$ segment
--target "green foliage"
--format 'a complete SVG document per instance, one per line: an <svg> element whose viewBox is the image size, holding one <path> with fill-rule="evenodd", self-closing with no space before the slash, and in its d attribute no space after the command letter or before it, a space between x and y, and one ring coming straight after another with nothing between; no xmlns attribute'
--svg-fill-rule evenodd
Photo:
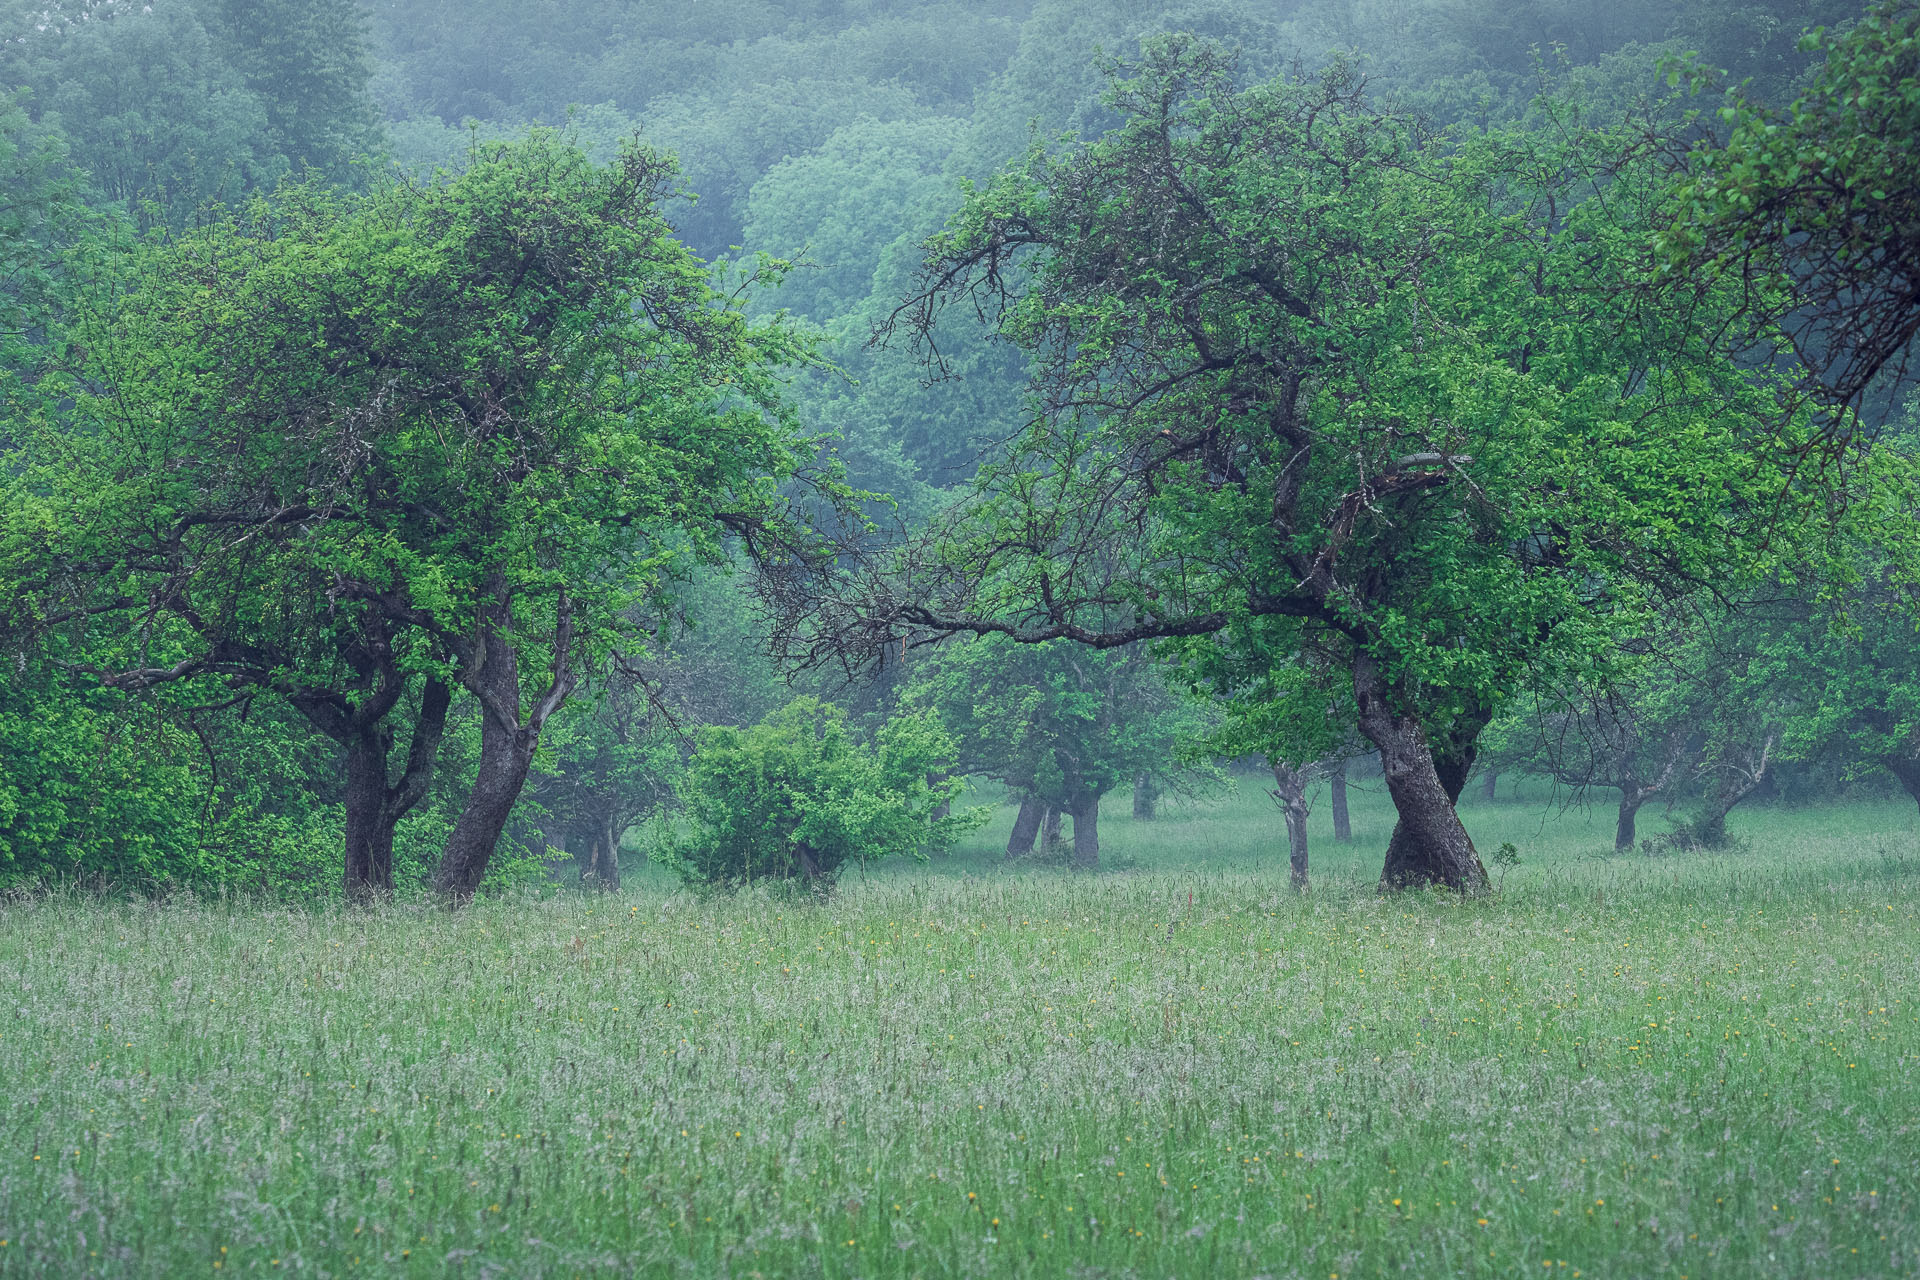
<svg viewBox="0 0 1920 1280"><path fill-rule="evenodd" d="M920 856L942 849L980 818L944 812L963 788L957 781L936 781L954 768L954 744L931 715L903 715L889 721L865 744L849 732L844 711L813 698L800 698L748 729L717 726L704 729L678 790L689 830L664 844L655 855L690 884L712 887L749 886L758 882L798 882L819 892L829 888L848 863L867 864L896 855Z"/></svg>
<svg viewBox="0 0 1920 1280"><path fill-rule="evenodd" d="M1023 646L1002 636L950 641L915 661L902 705L931 710L955 737L960 772L989 778L1064 810L1076 811L1082 801L1134 783L1145 774L1162 788L1187 793L1202 791L1221 775L1208 761L1193 758L1192 748L1208 726L1205 710L1168 689L1164 670L1142 650L1094 652L1065 641Z"/></svg>
<svg viewBox="0 0 1920 1280"><path fill-rule="evenodd" d="M162 0L152 4L46 6L11 0L0 14L12 38L0 42L0 81L29 88L28 108L39 123L65 134L75 164L90 175L99 198L137 214L145 222L182 227L209 202L233 203L308 168L333 181L350 180L355 161L381 145L380 124L366 89L371 72L360 9L350 0Z"/></svg>
<svg viewBox="0 0 1920 1280"><path fill-rule="evenodd" d="M1795 281L1792 316L1802 357L1820 377L1824 389L1845 404L1866 395L1882 371L1904 360L1920 327L1920 268L1911 251L1913 228L1920 224L1920 113L1920 5L1910 0L1877 0L1859 20L1838 31L1816 29L1801 42L1803 51L1823 58L1806 89L1784 109L1769 108L1741 86L1730 91L1718 114L1727 127L1724 143L1703 143L1691 154L1691 174L1660 244L1676 273L1729 270L1749 278L1786 274ZM1696 63L1673 71L1676 84L1685 74L1697 88L1714 84L1715 74ZM1763 321L1784 313L1761 307Z"/></svg>

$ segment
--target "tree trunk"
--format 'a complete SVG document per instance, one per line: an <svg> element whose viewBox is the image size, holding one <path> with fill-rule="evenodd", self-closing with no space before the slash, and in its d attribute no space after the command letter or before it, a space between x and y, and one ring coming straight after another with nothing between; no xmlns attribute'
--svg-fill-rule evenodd
<svg viewBox="0 0 1920 1280"><path fill-rule="evenodd" d="M1291 886L1298 891L1306 891L1309 885L1309 853L1307 823L1309 812L1306 797L1308 775L1306 770L1294 768L1279 762L1270 762L1276 788L1272 794L1282 807L1288 836Z"/></svg>
<svg viewBox="0 0 1920 1280"><path fill-rule="evenodd" d="M1099 795L1095 794L1078 797L1073 812L1073 843L1072 866L1080 870L1097 870L1099 857L1098 822Z"/></svg>
<svg viewBox="0 0 1920 1280"><path fill-rule="evenodd" d="M435 877L435 892L451 907L469 902L483 880L491 855L520 795L546 722L571 694L575 678L569 663L573 635L570 609L564 594L556 606L552 681L528 714L522 715L518 653L508 639L514 620L511 590L502 582L495 582L493 599L481 607L477 632L460 650L460 678L481 705L481 753L474 781L462 811L446 841Z"/></svg>
<svg viewBox="0 0 1920 1280"><path fill-rule="evenodd" d="M1050 805L1046 808L1042 828L1041 846L1043 853L1052 853L1061 842L1061 834L1062 812L1060 808Z"/></svg>
<svg viewBox="0 0 1920 1280"><path fill-rule="evenodd" d="M597 817L591 838L590 852L581 872L582 887L597 889L606 892L617 892L620 887L620 873L618 855L620 833L615 830L616 822L610 817Z"/></svg>
<svg viewBox="0 0 1920 1280"><path fill-rule="evenodd" d="M1497 770L1488 770L1485 775L1482 784L1482 798L1485 802L1492 803L1496 798L1499 775Z"/></svg>
<svg viewBox="0 0 1920 1280"><path fill-rule="evenodd" d="M1463 893L1485 893L1489 881L1476 851L1457 814L1455 804L1473 759L1473 736L1458 732L1444 754L1431 749L1420 721L1395 709L1391 686L1369 655L1355 658L1354 673L1360 730L1379 751L1386 784L1399 818L1389 844L1380 882L1382 891L1440 883Z"/></svg>
<svg viewBox="0 0 1920 1280"><path fill-rule="evenodd" d="M387 773L392 731L384 721L360 727L346 746L346 811L343 886L348 901L361 904L390 899L394 893L393 848L396 824L423 799L444 733L452 692L445 682L433 678L426 682L411 737L405 771L397 784L389 785Z"/></svg>
<svg viewBox="0 0 1920 1280"><path fill-rule="evenodd" d="M1761 747L1757 764L1751 769L1740 767L1725 775L1722 785L1710 796L1697 817L1683 830L1693 843L1704 848L1717 848L1727 844L1726 819L1734 807L1763 782L1768 772L1774 737L1769 735Z"/></svg>
<svg viewBox="0 0 1920 1280"><path fill-rule="evenodd" d="M1132 800L1132 818L1137 821L1152 821L1156 819L1157 813L1158 788L1151 774L1143 771L1136 774L1134 782Z"/></svg>
<svg viewBox="0 0 1920 1280"><path fill-rule="evenodd" d="M1008 859L1017 859L1033 852L1036 837L1039 831L1045 806L1038 799L1028 796L1022 798L1007 846L1006 855Z"/></svg>
<svg viewBox="0 0 1920 1280"><path fill-rule="evenodd" d="M1637 787L1623 787L1617 813L1615 844L1615 852L1629 852L1636 844L1637 812L1644 802L1644 798Z"/></svg>
<svg viewBox="0 0 1920 1280"><path fill-rule="evenodd" d="M1335 841L1344 843L1351 841L1352 837L1347 794L1347 760L1343 757L1332 765L1330 776L1330 802Z"/></svg>
<svg viewBox="0 0 1920 1280"><path fill-rule="evenodd" d="M475 777L465 805L445 843L435 880L435 891L451 905L462 905L471 900L485 876L490 858L523 788L537 743L537 734L528 726L502 724L495 715L482 713L481 750Z"/></svg>
<svg viewBox="0 0 1920 1280"><path fill-rule="evenodd" d="M926 782L929 788L939 787L947 782L951 775L943 770L926 773ZM936 822L941 821L950 816L951 810L951 802L944 802L935 807L931 814L931 819Z"/></svg>
<svg viewBox="0 0 1920 1280"><path fill-rule="evenodd" d="M392 866L393 823L387 820L388 801L387 760L388 737L382 726L356 737L346 748L345 773L345 847L343 886L348 902L364 905L390 897L394 890Z"/></svg>
<svg viewBox="0 0 1920 1280"><path fill-rule="evenodd" d="M1917 803L1920 803L1920 759L1893 756L1883 757L1881 763L1899 781Z"/></svg>

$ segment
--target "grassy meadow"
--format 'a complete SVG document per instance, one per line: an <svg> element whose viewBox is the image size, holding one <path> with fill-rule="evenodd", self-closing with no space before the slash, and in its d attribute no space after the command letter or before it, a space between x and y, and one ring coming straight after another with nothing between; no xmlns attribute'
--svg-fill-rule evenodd
<svg viewBox="0 0 1920 1280"><path fill-rule="evenodd" d="M1252 780L1226 800L1134 825L1117 795L1102 822L1109 868L1096 876L999 862L1009 811L948 858L850 875L831 902L691 898L638 866L617 898L556 892L483 902L459 916L408 903L366 913L215 901L102 902L62 896L0 906L0 1276L162 1276L1159 1277L1572 1276L1912 1276L1920 1273L1920 842L1910 804L1736 813L1737 852L1655 858L1610 855L1611 815L1504 796L1465 813L1483 852L1510 840L1522 858L1489 901L1372 892L1391 814L1378 793L1356 791L1356 841L1338 847L1316 812L1314 892L1289 893L1279 814Z"/></svg>

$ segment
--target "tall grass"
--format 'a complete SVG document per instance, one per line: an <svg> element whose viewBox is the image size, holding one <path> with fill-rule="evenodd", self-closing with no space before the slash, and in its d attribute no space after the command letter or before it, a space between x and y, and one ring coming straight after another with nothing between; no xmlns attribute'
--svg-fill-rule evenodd
<svg viewBox="0 0 1920 1280"><path fill-rule="evenodd" d="M1034 1276L1893 1276L1920 1273L1920 858L1910 808L1892 805L1743 815L1741 852L1657 859L1609 856L1610 816L1506 800L1467 811L1482 847L1513 841L1523 859L1491 901L1372 893L1390 815L1378 796L1360 795L1351 847L1316 829L1314 893L1288 893L1279 817L1251 785L1222 804L1133 825L1116 802L1103 822L1108 872L1002 865L1005 818L948 858L851 877L825 905L751 896L699 901L642 874L624 896L522 896L451 915L420 905L358 914L212 901L117 903L57 897L0 909L0 1275Z"/></svg>

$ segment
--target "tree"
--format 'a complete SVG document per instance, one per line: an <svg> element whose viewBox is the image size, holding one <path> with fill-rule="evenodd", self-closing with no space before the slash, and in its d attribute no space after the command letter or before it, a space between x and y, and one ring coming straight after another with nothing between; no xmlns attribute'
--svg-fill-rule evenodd
<svg viewBox="0 0 1920 1280"><path fill-rule="evenodd" d="M855 580L827 584L826 624L796 646L813 660L836 646L872 651L900 633L965 631L1111 647L1162 637L1274 654L1319 654L1350 683L1358 730L1378 750L1399 819L1382 886L1435 882L1474 892L1486 875L1454 808L1483 726L1516 688L1606 666L1617 630L1667 595L1737 573L1753 550L1753 513L1797 517L1786 457L1798 439L1764 384L1712 351L1700 300L1633 289L1660 187L1651 166L1569 116L1553 134L1466 135L1444 143L1369 105L1351 68L1237 90L1228 58L1206 45L1179 39L1150 44L1137 65L1112 67L1109 103L1127 122L1104 139L1056 158L1039 151L977 192L928 251L924 279L897 324L930 335L948 305L982 309L1036 362L1034 423L927 536Z"/></svg>
<svg viewBox="0 0 1920 1280"><path fill-rule="evenodd" d="M1023 647L1002 636L945 643L916 663L902 705L936 713L955 738L959 771L1000 781L1021 798L1022 807L1009 848L1009 857L1029 852L1044 816L1060 811L1074 818L1073 865L1089 869L1098 865L1098 806L1104 794L1145 777L1159 785L1189 789L1208 772L1181 764L1182 747L1205 728L1200 714L1166 687L1162 671L1142 649L1091 652L1065 641Z"/></svg>
<svg viewBox="0 0 1920 1280"><path fill-rule="evenodd" d="M1877 0L1858 21L1838 31L1817 29L1802 40L1802 50L1825 56L1807 88L1784 109L1772 109L1735 87L1718 115L1728 126L1724 142L1704 141L1684 157L1688 179L1662 243L1675 275L1728 276L1761 284L1750 300L1750 317L1761 328L1785 322L1799 358L1822 398L1857 407L1883 377L1904 375L1920 325L1920 151L1912 144L1920 134L1920 5L1911 0ZM1712 84L1716 76L1697 65L1687 69L1696 88ZM1784 274L1796 287L1786 295L1765 286Z"/></svg>
<svg viewBox="0 0 1920 1280"><path fill-rule="evenodd" d="M953 768L952 744L931 716L904 716L886 723L869 743L858 742L848 730L844 711L814 698L800 698L748 730L716 725L705 730L678 789L689 831L663 847L658 856L688 883L722 888L785 881L824 893L848 863L864 863L908 852L942 848L979 820L979 814L937 816L963 789L958 782L928 782Z"/></svg>
<svg viewBox="0 0 1920 1280"><path fill-rule="evenodd" d="M456 683L478 702L481 724L476 776L441 857L436 890L457 904L477 889L549 720L610 651L641 652L691 563L720 559L730 537L771 558L799 552L772 477L793 472L805 446L775 408L769 368L800 353L779 327L750 323L671 234L660 205L675 178L671 163L637 145L603 168L553 134L481 149L466 173L423 185L395 183L356 199L299 187L144 252L128 281L109 280L73 321L73 378L49 389L33 467L11 504L14 583L63 656L123 689L179 680L215 681L283 698L348 752L348 884L358 894L387 892L393 824L420 796ZM405 773L393 783L386 763L396 715L413 723Z"/></svg>

